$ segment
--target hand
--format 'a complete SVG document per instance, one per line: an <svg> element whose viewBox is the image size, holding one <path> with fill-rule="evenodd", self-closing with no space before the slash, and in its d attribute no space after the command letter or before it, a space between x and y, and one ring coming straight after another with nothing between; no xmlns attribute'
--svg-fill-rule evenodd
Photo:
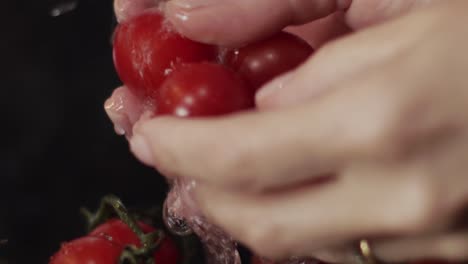
<svg viewBox="0 0 468 264"><path fill-rule="evenodd" d="M363 237L375 238L372 242L377 258L392 262L424 257L442 257L452 259L468 258L468 233L456 229L458 217L467 202L468 126L468 56L465 51L468 44L467 18L464 11L468 6L465 0L441 3L351 35L326 45L303 67L267 85L257 97L260 111L219 119L181 120L169 118L159 118L138 124L130 142L135 155L148 164L156 167L168 177L189 176L202 182L197 197L208 217L255 251L264 256L278 258L293 255L320 255L323 248L337 248L342 262L348 257L346 244ZM336 176L319 185L313 183L314 179L330 173Z"/></svg>

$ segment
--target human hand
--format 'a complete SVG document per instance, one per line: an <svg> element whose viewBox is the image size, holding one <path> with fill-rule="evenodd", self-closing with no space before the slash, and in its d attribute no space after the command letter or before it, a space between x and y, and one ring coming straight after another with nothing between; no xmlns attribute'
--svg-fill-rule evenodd
<svg viewBox="0 0 468 264"><path fill-rule="evenodd" d="M468 19L463 12L468 6L465 0L446 2L362 31L326 45L310 60L297 70L268 84L257 97L260 111L218 119L183 120L168 118L159 118L139 123L130 142L134 153L144 162L157 168L168 177L189 176L201 182L197 198L207 216L239 240L261 255L276 258L292 255L320 255L323 248L337 248L340 253L333 260L346 261L351 254L347 251L347 244L363 237L371 237L375 253L381 260L393 262L423 257L468 258L468 233L456 229L459 214L466 204L468 195L468 178L465 174L468 162L468 96L466 72L468 68L468 56L464 51L468 43ZM310 182L331 172L335 177L319 185Z"/></svg>

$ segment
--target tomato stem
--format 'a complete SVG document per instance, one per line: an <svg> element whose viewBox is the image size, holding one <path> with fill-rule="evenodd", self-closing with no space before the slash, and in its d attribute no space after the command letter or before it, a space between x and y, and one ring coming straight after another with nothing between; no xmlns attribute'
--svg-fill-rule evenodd
<svg viewBox="0 0 468 264"><path fill-rule="evenodd" d="M153 264L155 263L153 258L141 249L137 248L133 246L128 246L122 253L120 256L119 260L119 264L140 264L142 263L141 259L145 259L145 264Z"/></svg>
<svg viewBox="0 0 468 264"><path fill-rule="evenodd" d="M88 229L92 230L100 224L108 219L115 213L119 218L123 222L134 232L139 239L143 247L139 248L133 246L127 246L120 257L120 263L139 264L142 258L148 261L146 263L155 263L151 257L152 254L161 243L164 238L164 233L160 230L146 234L142 231L137 222L127 209L119 198L114 195L108 195L102 198L100 205L96 213L94 214L85 208L81 209L82 214L88 219Z"/></svg>

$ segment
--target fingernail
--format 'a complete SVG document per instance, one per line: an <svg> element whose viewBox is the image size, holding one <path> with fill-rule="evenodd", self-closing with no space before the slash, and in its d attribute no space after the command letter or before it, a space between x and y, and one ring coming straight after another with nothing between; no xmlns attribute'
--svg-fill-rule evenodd
<svg viewBox="0 0 468 264"><path fill-rule="evenodd" d="M167 1L167 6L177 9L182 9L186 11L191 10L189 9L194 9L202 7L212 6L217 4L221 1L217 0L172 0L168 2Z"/></svg>
<svg viewBox="0 0 468 264"><path fill-rule="evenodd" d="M266 100L270 97L274 96L274 94L285 87L290 80L293 74L292 72L288 73L287 73L282 76L275 79L260 89L256 94L256 100L257 104L261 103L261 102Z"/></svg>
<svg viewBox="0 0 468 264"><path fill-rule="evenodd" d="M124 128L119 125L115 124L117 125L114 125L114 130L117 135L121 136L126 135L126 132Z"/></svg>
<svg viewBox="0 0 468 264"><path fill-rule="evenodd" d="M107 100L106 101L104 107L107 114L110 119L113 123L116 134L121 135L126 135L128 127L130 127L127 115L126 115L121 111L122 105L121 103L116 102L114 97L112 97Z"/></svg>
<svg viewBox="0 0 468 264"><path fill-rule="evenodd" d="M210 30L213 26L212 19L209 18L214 15L212 14L222 15L223 11L215 10L223 6L224 1L214 0L172 0L167 2L164 8L164 12L167 18L178 32L187 37L193 40L206 43L211 43L216 37L216 31Z"/></svg>
<svg viewBox="0 0 468 264"><path fill-rule="evenodd" d="M145 164L149 166L151 166L154 161L153 156L150 145L147 141L142 135L136 134L135 134L130 141L130 148L131 150L138 159Z"/></svg>
<svg viewBox="0 0 468 264"><path fill-rule="evenodd" d="M217 0L171 0L166 3L164 7L166 15L171 21L175 26L183 29L185 26L185 22L189 21L190 12L197 9L209 6L216 4Z"/></svg>
<svg viewBox="0 0 468 264"><path fill-rule="evenodd" d="M202 8L209 7L217 4L219 0L172 0L167 2L165 6L165 12L167 16L173 23L177 27L184 27L185 23L189 20L190 13L195 10Z"/></svg>
<svg viewBox="0 0 468 264"><path fill-rule="evenodd" d="M106 100L104 104L104 108L107 110L110 110L114 108L115 104L115 100L112 98L110 98Z"/></svg>

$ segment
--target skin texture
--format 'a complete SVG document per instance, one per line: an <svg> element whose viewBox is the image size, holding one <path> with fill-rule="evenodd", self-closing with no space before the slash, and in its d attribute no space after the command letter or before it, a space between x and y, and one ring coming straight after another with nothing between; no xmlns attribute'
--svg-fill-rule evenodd
<svg viewBox="0 0 468 264"><path fill-rule="evenodd" d="M357 0L347 3L327 1L281 1L276 5L260 1L255 9L249 8L249 0L225 1L193 7L195 1L174 0L166 4L166 13L180 31L194 39L210 43L235 46L261 37L287 25L309 22L299 32L313 42L314 36L334 36L317 41L321 47L313 57L301 67L266 84L257 94L257 110L219 119L178 120L171 118L159 118L138 122L133 127L134 136L129 139L132 151L141 161L158 169L168 177L192 177L200 182L197 199L207 217L260 255L274 259L292 255L310 255L332 262L351 262L351 241L369 236L376 256L385 261L395 262L421 258L446 258L454 260L468 258L468 234L453 227L458 215L466 204L468 197L468 179L465 175L468 162L468 99L466 71L468 67L468 56L464 51L468 43L467 19L464 11L468 6L467 1L397 1ZM336 31L335 21L344 21L354 32L345 34L319 33L319 22ZM321 185L310 184L311 180L328 173L335 175L333 179ZM217 18L237 17L236 23L216 23ZM336 10L345 10L341 20L328 15ZM231 34L221 34L219 26Z"/></svg>

